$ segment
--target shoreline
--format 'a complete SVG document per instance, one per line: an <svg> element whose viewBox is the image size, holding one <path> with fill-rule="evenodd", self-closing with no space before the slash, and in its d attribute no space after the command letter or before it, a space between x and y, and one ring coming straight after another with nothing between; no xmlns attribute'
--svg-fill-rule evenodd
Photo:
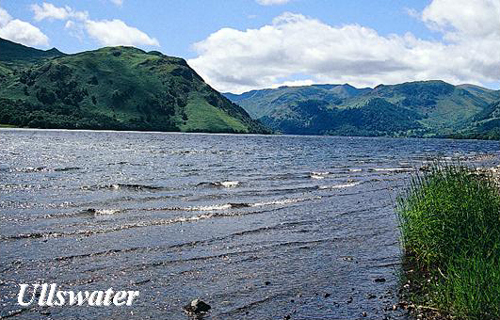
<svg viewBox="0 0 500 320"><path fill-rule="evenodd" d="M465 138L441 137L405 137L383 136L366 136L322 135L307 135L293 134L271 133L249 133L227 132L208 132L186 131L185 132L179 131L145 131L123 130L111 130L77 129L55 128L41 128L19 127L12 125L0 124L0 131L38 131L59 132L57 131L66 132L87 132L94 133L92 132L114 133L155 134L176 134L181 135L185 134L194 135L207 135L236 136L244 136L287 137L299 137L322 138L342 138L367 139L371 138L404 140L407 139L441 140L458 141L475 141L494 142L499 140L489 139Z"/></svg>

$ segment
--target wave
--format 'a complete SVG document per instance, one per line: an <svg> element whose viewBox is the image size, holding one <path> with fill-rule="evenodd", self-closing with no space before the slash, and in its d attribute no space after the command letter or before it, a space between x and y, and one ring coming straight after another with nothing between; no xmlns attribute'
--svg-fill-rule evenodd
<svg viewBox="0 0 500 320"><path fill-rule="evenodd" d="M74 171L82 169L83 168L77 167L70 167L52 168L48 168L44 166L40 166L42 167L24 167L6 168L2 168L1 172L2 171L14 172L23 173L28 173L47 172L59 172Z"/></svg>
<svg viewBox="0 0 500 320"><path fill-rule="evenodd" d="M310 172L312 173L308 176L312 179L323 179L331 173L329 172L325 171L327 172Z"/></svg>
<svg viewBox="0 0 500 320"><path fill-rule="evenodd" d="M328 175L331 173L327 171L323 172L314 172L314 171L310 173L313 175L317 175L322 176Z"/></svg>
<svg viewBox="0 0 500 320"><path fill-rule="evenodd" d="M270 205L282 205L296 203L313 200L317 200L323 198L320 196L314 196L316 197L304 198L291 198L278 200L274 200L265 202L258 202L250 205L250 206L255 207Z"/></svg>
<svg viewBox="0 0 500 320"><path fill-rule="evenodd" d="M0 240L4 241L7 240L34 239L44 238L43 239L64 237L67 236L87 236L106 233L126 230L136 228L154 226L158 226L169 225L177 223L195 222L198 221L217 217L238 216L242 214L233 214L212 212L199 215L184 217L179 217L168 219L164 219L148 221L142 221L134 223L130 223L112 227L106 228L82 230L78 230L70 232L53 232L55 231L39 232L25 233L14 235L0 235Z"/></svg>
<svg viewBox="0 0 500 320"><path fill-rule="evenodd" d="M121 208L119 209L115 208L101 209L91 208L76 212L59 214L47 214L42 217L45 219L49 219L68 218L82 216L89 216L112 215L135 210L140 211L173 211L196 212L209 212L224 211L232 209L238 209L256 207L276 205L283 205L319 199L322 197L318 196L317 197L303 198L291 198L252 203L240 202L207 205L182 207L180 206L167 207L151 208Z"/></svg>
<svg viewBox="0 0 500 320"><path fill-rule="evenodd" d="M392 172L396 173L405 172L411 172L416 170L412 168L372 168L368 170L374 172Z"/></svg>
<svg viewBox="0 0 500 320"><path fill-rule="evenodd" d="M143 209L141 210L154 211L172 210L175 211L190 211L207 212L202 214L184 217L178 217L167 219L163 219L125 224L108 228L97 229L79 230L71 232L57 232L53 231L25 233L14 235L0 235L0 240L11 240L47 238L55 238L67 236L87 236L97 234L119 231L135 228L153 226L168 225L178 223L194 222L202 220L220 217L233 217L252 214L256 214L269 212L271 210L255 211L256 212L227 211L231 209L257 207L271 205L283 205L318 199L322 197L284 199L276 200L266 202L248 203L231 203L215 205L191 207L177 207L157 208ZM90 214L97 215L114 214L118 212L124 212L132 209L88 209L79 213L81 214Z"/></svg>
<svg viewBox="0 0 500 320"><path fill-rule="evenodd" d="M319 179L323 179L326 177L319 175L313 175L315 174L311 175L310 176L311 179L316 179L321 180Z"/></svg>
<svg viewBox="0 0 500 320"><path fill-rule="evenodd" d="M108 215L112 215L130 210L131 209L103 209L89 208L84 210L75 212L70 212L54 214L46 214L41 217L44 219L51 219L72 218L82 216L91 216Z"/></svg>
<svg viewBox="0 0 500 320"><path fill-rule="evenodd" d="M234 209L246 208L266 206L279 205L283 205L297 203L306 201L317 200L323 198L320 196L314 196L316 197L302 198L288 198L276 200L267 201L263 202L247 203L229 203L214 205L203 206L199 206L183 208L175 208L179 210L192 211L214 211Z"/></svg>
<svg viewBox="0 0 500 320"><path fill-rule="evenodd" d="M198 184L198 186L221 187L226 188L232 188L236 187L241 184L240 183L239 181L220 181L216 182L203 182Z"/></svg>
<svg viewBox="0 0 500 320"><path fill-rule="evenodd" d="M37 172L48 171L50 170L47 167L43 166L41 167L30 167L18 168L14 168L11 170L9 171L14 172L31 173Z"/></svg>
<svg viewBox="0 0 500 320"><path fill-rule="evenodd" d="M64 167L62 168L55 168L54 170L55 172L59 172L74 171L82 169L83 168L77 167Z"/></svg>
<svg viewBox="0 0 500 320"><path fill-rule="evenodd" d="M231 204L221 204L219 205L213 205L193 207L182 208L178 208L178 209L186 211L210 211L225 210L233 208Z"/></svg>
<svg viewBox="0 0 500 320"><path fill-rule="evenodd" d="M113 215L117 213L121 212L124 210L116 209L95 209L91 208L85 211L88 213L93 214L97 216L98 215Z"/></svg>
<svg viewBox="0 0 500 320"><path fill-rule="evenodd" d="M102 185L86 186L82 186L81 189L84 190L93 190L91 191L100 190L120 190L141 191L157 191L168 190L166 191L173 190L170 188L154 186L139 184L125 184L119 183L117 184Z"/></svg>
<svg viewBox="0 0 500 320"><path fill-rule="evenodd" d="M319 186L319 189L323 190L328 189L341 189L353 187L358 185L362 183L360 182L353 182L349 183L336 185L326 186Z"/></svg>

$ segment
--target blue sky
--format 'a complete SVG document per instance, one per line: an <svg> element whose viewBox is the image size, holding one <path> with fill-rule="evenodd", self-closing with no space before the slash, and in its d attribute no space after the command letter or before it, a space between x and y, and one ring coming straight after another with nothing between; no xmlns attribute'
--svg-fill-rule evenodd
<svg viewBox="0 0 500 320"><path fill-rule="evenodd" d="M258 28L271 22L273 18L285 12L299 13L316 18L331 25L358 24L373 28L383 35L388 35L392 33L403 34L409 31L423 38L432 38L440 35L428 30L422 22L408 15L408 9L422 10L430 1L415 0L397 1L382 0L378 1L368 0L296 0L280 5L261 5L252 0L124 0L120 6L108 0L54 0L49 2L58 7L68 6L77 11L87 11L93 19L119 19L159 40L162 53L193 59L197 55L192 49L192 44L201 41L220 28L229 27L241 30ZM82 41L64 31L65 22L52 20L34 21L31 5L36 4L42 5L44 1L18 0L0 0L0 6L7 10L11 16L32 23L41 29L50 39L50 47L56 47L65 53L73 53L102 47L98 42L86 39ZM139 46L148 49L155 49L150 46ZM36 46L42 48L47 46Z"/></svg>
<svg viewBox="0 0 500 320"><path fill-rule="evenodd" d="M0 36L44 49L56 47L67 54L94 49L107 45L126 44L185 58L210 84L222 91L243 91L255 88L314 83L348 82L358 86L373 86L377 84L440 78L455 84L469 82L498 89L500 77L487 70L498 68L500 75L500 54L492 50L500 41L495 29L500 26L500 0L392 0L164 0L46 0L0 0L0 8L4 13L4 22L0 13ZM489 34L467 27L475 24L482 25ZM23 31L27 23L37 30ZM482 56L471 61L471 55ZM450 63L448 68L443 67L443 62ZM15 19L26 24L14 24Z"/></svg>

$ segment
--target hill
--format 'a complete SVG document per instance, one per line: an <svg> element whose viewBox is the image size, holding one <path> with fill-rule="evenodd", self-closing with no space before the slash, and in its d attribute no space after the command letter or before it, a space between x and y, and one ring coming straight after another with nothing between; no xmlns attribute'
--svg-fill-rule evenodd
<svg viewBox="0 0 500 320"><path fill-rule="evenodd" d="M473 122L468 128L459 133L455 135L455 137L462 138L470 138L491 139L500 140L500 99L490 105L477 115L474 117Z"/></svg>
<svg viewBox="0 0 500 320"><path fill-rule="evenodd" d="M256 90L238 95L226 93L226 97L239 104L248 111L250 115L279 132L294 134L311 134L411 136L451 136L469 129L476 122L483 121L476 117L488 111L491 103L500 98L500 92L472 85L454 86L442 81L421 81L392 85L380 85L373 89L368 88L358 89L346 84L342 85L318 85L298 87L282 87L275 89ZM487 122L494 126L496 122Z"/></svg>
<svg viewBox="0 0 500 320"><path fill-rule="evenodd" d="M65 55L55 48L45 51L29 47L7 40L0 38L0 60L5 63L22 62L35 62L40 59L45 58L50 58L57 57Z"/></svg>
<svg viewBox="0 0 500 320"><path fill-rule="evenodd" d="M309 100L301 101L286 108L277 108L259 120L270 127L278 129L283 133L296 134L321 134L338 135L361 136L381 136L402 134L410 130L419 131L423 126L417 121L421 119L418 113L408 110L398 108L397 106L383 99L377 98L369 100L362 108L340 108L330 106L327 102L320 100Z"/></svg>
<svg viewBox="0 0 500 320"><path fill-rule="evenodd" d="M348 99L365 93L372 90L368 88L362 89L358 89L346 84L342 85L316 85L297 87L288 87L284 86L276 89L272 89L254 90L238 95L230 93L223 94L232 101L244 107L251 116L257 119L270 115L275 108L279 108L288 105L292 105L298 101L313 100L320 100L326 102L331 105L339 105Z"/></svg>
<svg viewBox="0 0 500 320"><path fill-rule="evenodd" d="M198 132L218 132L259 133L268 131L260 123L254 120L239 106L231 102L209 86L202 79L183 59L167 56L155 51L149 53L133 47L108 47L97 50L70 55L65 55L56 50L42 51L3 40L0 44L0 123L21 126L42 128L140 130Z"/></svg>

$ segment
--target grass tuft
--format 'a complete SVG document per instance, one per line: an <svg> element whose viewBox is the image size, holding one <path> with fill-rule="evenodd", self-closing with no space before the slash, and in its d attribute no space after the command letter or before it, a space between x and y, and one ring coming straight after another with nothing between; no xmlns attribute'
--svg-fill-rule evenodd
<svg viewBox="0 0 500 320"><path fill-rule="evenodd" d="M406 257L420 276L414 277L420 281L418 294L424 303L459 318L470 319L500 319L500 194L498 186L490 176L479 176L470 168L458 165L445 165L436 163L429 172L414 176L406 193L398 199L398 214L400 221L402 239Z"/></svg>

